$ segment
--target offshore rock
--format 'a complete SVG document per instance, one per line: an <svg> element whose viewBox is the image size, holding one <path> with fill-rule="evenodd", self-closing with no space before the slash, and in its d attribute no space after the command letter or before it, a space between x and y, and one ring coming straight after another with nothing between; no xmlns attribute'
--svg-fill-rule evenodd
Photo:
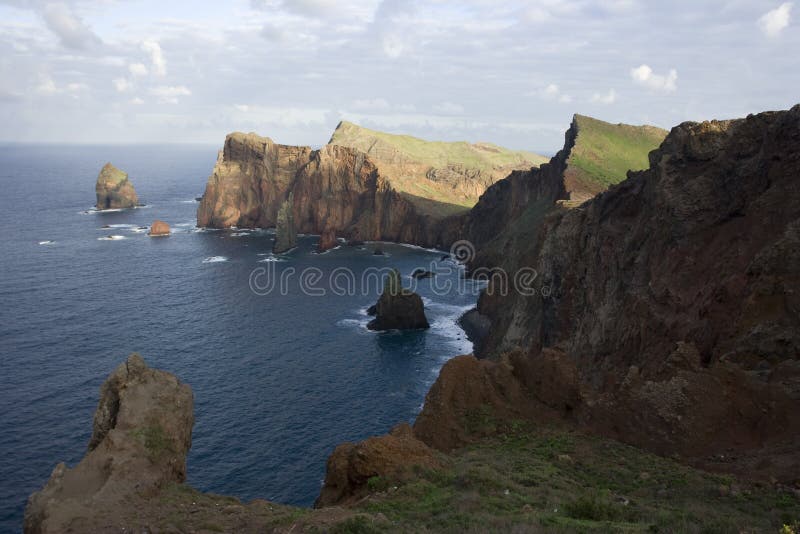
<svg viewBox="0 0 800 534"><path fill-rule="evenodd" d="M156 220L152 224L148 233L152 237L166 236L170 236L170 228L167 222Z"/></svg>
<svg viewBox="0 0 800 534"><path fill-rule="evenodd" d="M127 173L115 167L111 163L107 163L99 173L96 184L96 209L100 210L133 208L139 205L139 201L133 186L129 180Z"/></svg>
<svg viewBox="0 0 800 534"><path fill-rule="evenodd" d="M395 270L388 278L383 292L374 308L375 319L369 322L367 326L369 330L393 330L428 329L429 324L424 311L424 305L422 299L418 294L402 288L399 272ZM373 312L372 307L367 313Z"/></svg>

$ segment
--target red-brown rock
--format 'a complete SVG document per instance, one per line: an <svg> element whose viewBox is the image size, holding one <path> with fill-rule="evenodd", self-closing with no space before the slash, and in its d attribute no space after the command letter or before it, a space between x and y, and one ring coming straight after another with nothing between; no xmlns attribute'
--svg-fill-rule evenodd
<svg viewBox="0 0 800 534"><path fill-rule="evenodd" d="M155 220L152 224L148 233L148 235L153 237L164 236L170 236L170 226L165 221Z"/></svg>

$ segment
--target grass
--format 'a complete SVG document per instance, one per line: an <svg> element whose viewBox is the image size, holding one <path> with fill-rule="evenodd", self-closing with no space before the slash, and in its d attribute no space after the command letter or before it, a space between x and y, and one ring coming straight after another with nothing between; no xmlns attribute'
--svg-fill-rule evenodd
<svg viewBox="0 0 800 534"><path fill-rule="evenodd" d="M149 459L154 462L158 460L168 453L174 452L173 445L171 441L160 424L154 423L148 426L134 429L130 433L141 442L145 448Z"/></svg>
<svg viewBox="0 0 800 534"><path fill-rule="evenodd" d="M356 510L369 514L381 514L389 520L388 530L452 532L475 531L508 531L536 524L534 531L557 532L778 532L787 524L789 529L800 517L800 502L791 494L779 493L771 488L737 482L731 477L709 474L613 441L554 428L532 428L522 424L504 425L491 419L491 414L479 410L468 424L495 426L500 434L453 453L447 468L438 471L421 470L413 481L397 484L397 490L376 489L376 493L358 506ZM742 488L737 494L727 490L733 483Z"/></svg>
<svg viewBox="0 0 800 534"><path fill-rule="evenodd" d="M528 151L511 150L487 143L479 143L428 141L410 136L393 134L372 130L344 121L338 126L329 143L355 148L368 154L379 167L381 173L391 184L394 189L400 192L413 203L421 213L439 218L465 211L474 206L483 190L494 181L505 177L514 169L530 168L545 162L547 158ZM474 171L480 171L481 177L474 182L482 184L477 191L455 184L427 179L427 173L432 169L443 169L453 164Z"/></svg>
<svg viewBox="0 0 800 534"><path fill-rule="evenodd" d="M576 174L576 178L587 185L596 185L602 190L625 179L629 170L641 170L649 167L648 154L659 146L668 133L664 130L649 126L634 126L619 124L612 124L585 116L576 115L575 119L578 126L578 134L575 146L568 161L568 165Z"/></svg>

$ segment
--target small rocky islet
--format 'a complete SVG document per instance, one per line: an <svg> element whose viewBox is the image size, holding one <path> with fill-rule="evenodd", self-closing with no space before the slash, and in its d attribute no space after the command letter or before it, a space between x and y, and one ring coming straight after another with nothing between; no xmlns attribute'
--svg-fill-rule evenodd
<svg viewBox="0 0 800 534"><path fill-rule="evenodd" d="M99 210L122 209L134 208L140 205L138 197L134 188L128 177L127 173L117 168L109 162L104 165L99 174L96 183L96 201L95 208Z"/></svg>
<svg viewBox="0 0 800 534"><path fill-rule="evenodd" d="M800 169L800 105L787 111L762 113L738 120L680 124L671 131L614 125L576 115L566 135L564 149L538 168L516 171L488 186L470 210L441 217L422 217L366 155L338 146L316 151L277 146L264 137L230 135L198 209L198 221L225 227L257 214L266 224L275 219L292 193L292 223L299 231L324 228L351 239L388 239L423 245L470 239L477 253L466 260L469 273L484 267L534 268L538 275L523 291L504 293L492 285L480 296L476 311L463 319L481 340L475 354L456 357L445 363L413 425L400 424L388 434L338 446L329 459L316 510L301 510L262 501L245 504L229 498L202 494L185 485L185 456L191 436L191 391L168 373L150 370L138 356L132 357L104 383L88 453L73 470L59 464L44 489L30 497L25 518L26 532L94 531L116 529L244 531L353 530L523 530L531 525L558 530L706 531L777 532L800 516L800 394L798 288L800 199L795 181ZM264 169L234 176L233 160L270 156L293 185L270 198L251 198L254 209L231 213L224 201L244 184L271 179ZM608 162L586 148L600 143L630 156L624 163ZM381 299L404 294L398 275L390 277ZM387 205L400 219L387 222L382 216ZM357 214L348 202L373 208ZM651 151L643 137L660 138Z"/></svg>

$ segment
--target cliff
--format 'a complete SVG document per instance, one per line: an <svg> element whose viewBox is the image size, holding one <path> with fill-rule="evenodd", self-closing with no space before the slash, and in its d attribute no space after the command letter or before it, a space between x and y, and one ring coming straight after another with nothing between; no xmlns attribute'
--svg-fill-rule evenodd
<svg viewBox="0 0 800 534"><path fill-rule="evenodd" d="M784 479L800 476L796 442L800 426L800 303L797 299L800 268L800 195L795 181L800 167L800 106L790 111L758 114L741 120L683 124L673 129L660 148L650 154L650 167L575 209L551 213L534 233L535 238L499 262L498 267L531 266L537 273L533 294L482 295L478 308L493 322L485 353L494 355L520 348L510 360L515 377L536 401L593 430L665 454L678 454L702 465Z"/></svg>
<svg viewBox="0 0 800 534"><path fill-rule="evenodd" d="M470 241L475 250L469 260L469 269L490 268L518 255L516 251L530 246L546 216L559 209L575 207L613 185L625 180L628 171L646 168L648 153L660 144L668 132L655 127L612 124L576 114L566 134L564 147L547 163L526 171L516 171L487 189L473 208L456 224L442 228L442 240L449 243L461 238Z"/></svg>
<svg viewBox="0 0 800 534"><path fill-rule="evenodd" d="M96 182L96 210L133 208L139 205L139 201L133 186L129 180L127 174L114 166L109 162L101 169Z"/></svg>
<svg viewBox="0 0 800 534"><path fill-rule="evenodd" d="M420 213L437 217L463 212L474 206L481 194L491 185L507 176L512 170L526 170L545 162L547 158L531 152L511 150L487 143L447 142L428 141L405 135L398 135L372 130L343 120L336 128L328 144L354 148L366 154L378 167L382 175L386 177L392 188L411 201Z"/></svg>

